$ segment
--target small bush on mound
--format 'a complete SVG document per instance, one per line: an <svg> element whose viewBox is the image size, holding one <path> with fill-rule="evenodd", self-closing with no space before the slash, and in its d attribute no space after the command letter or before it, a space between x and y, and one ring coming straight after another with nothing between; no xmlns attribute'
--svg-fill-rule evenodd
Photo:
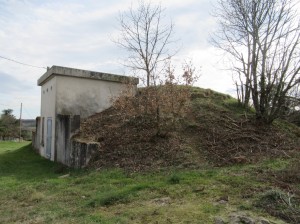
<svg viewBox="0 0 300 224"><path fill-rule="evenodd" d="M282 219L290 223L299 224L300 222L300 199L295 197L292 194L283 192L284 191L276 190L272 190L264 193L260 196L255 205L260 208L261 208L267 212L271 215Z"/></svg>

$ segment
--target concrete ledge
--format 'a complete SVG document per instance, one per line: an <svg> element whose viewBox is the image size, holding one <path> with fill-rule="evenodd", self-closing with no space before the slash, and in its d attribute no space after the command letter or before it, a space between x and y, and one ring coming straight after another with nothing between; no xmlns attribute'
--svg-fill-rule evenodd
<svg viewBox="0 0 300 224"><path fill-rule="evenodd" d="M135 84L135 85L139 83L139 79L137 78L131 77L112 74L106 73L97 72L85 70L71 68L58 66L52 66L47 72L38 79L37 83L40 87L41 86L47 81L56 75L59 76L65 76L81 78L85 78L90 79L107 81L123 83L128 83Z"/></svg>

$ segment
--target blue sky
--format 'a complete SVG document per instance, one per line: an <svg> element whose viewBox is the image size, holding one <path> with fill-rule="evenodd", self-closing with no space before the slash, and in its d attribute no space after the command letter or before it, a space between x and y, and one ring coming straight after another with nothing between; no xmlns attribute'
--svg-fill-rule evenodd
<svg viewBox="0 0 300 224"><path fill-rule="evenodd" d="M124 75L127 72L121 63L126 59L126 53L110 40L118 36L118 14L132 6L136 5L137 1L127 0L94 1L90 0L81 1L71 0L32 1L26 0L0 0L0 55L21 62L42 67L56 65ZM209 44L209 38L216 26L215 18L211 16L216 0L167 0L161 1L166 10L166 19L175 22L175 38L179 40L177 44L182 47L174 59L174 63L180 66L184 59L192 59L197 68L201 68L201 77L196 85L201 87L208 88L223 92L234 94L234 87L230 72L223 70L224 66L223 58L217 50ZM20 103L23 103L24 111L23 118L34 118L40 114L40 89L37 85L37 79L45 73L45 69L35 68L21 65L0 58L0 110L10 108L14 110L16 116L19 116Z"/></svg>

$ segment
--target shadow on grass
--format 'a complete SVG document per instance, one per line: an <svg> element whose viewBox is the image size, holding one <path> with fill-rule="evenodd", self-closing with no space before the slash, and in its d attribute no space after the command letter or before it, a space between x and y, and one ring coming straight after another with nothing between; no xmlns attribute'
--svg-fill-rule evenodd
<svg viewBox="0 0 300 224"><path fill-rule="evenodd" d="M18 149L14 150L9 150L6 152L0 154L0 176L2 177L9 176L13 176L18 179L25 180L41 180L45 179L54 178L63 174L58 174L54 172L62 165L50 161L42 157L34 152L30 143L29 144Z"/></svg>

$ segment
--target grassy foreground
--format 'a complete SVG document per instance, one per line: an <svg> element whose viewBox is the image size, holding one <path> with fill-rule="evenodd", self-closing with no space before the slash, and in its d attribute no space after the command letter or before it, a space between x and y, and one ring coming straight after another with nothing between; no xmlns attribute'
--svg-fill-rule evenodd
<svg viewBox="0 0 300 224"><path fill-rule="evenodd" d="M29 143L0 142L0 223L215 223L215 219L220 217L227 222L231 213L242 212L252 217L263 217L275 223L284 223L266 213L260 207L255 205L261 198L266 196L266 192L278 192L269 181L262 181L257 175L257 171L261 169L270 171L284 169L289 162L285 160L275 160L262 163L258 166L253 165L235 166L224 168L207 168L199 170L164 171L153 173L126 174L120 170L81 171L62 169L59 165L43 159L34 153Z"/></svg>

